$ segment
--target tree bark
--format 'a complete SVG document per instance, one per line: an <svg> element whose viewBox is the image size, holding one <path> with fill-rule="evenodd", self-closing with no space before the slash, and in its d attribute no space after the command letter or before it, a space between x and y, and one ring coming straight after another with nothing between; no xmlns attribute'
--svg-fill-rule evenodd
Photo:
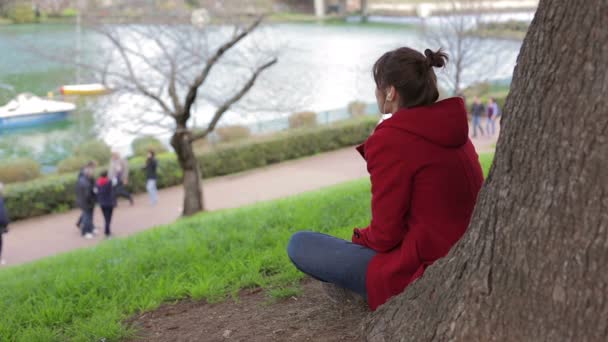
<svg viewBox="0 0 608 342"><path fill-rule="evenodd" d="M178 127L172 137L171 144L175 151L180 165L183 171L183 176L184 198L182 215L189 216L204 210L203 196L201 179L202 177L199 165L194 152L191 141L192 133L184 127Z"/></svg>
<svg viewBox="0 0 608 342"><path fill-rule="evenodd" d="M430 267L422 278L371 315L364 325L364 333L368 341L608 341L608 121L608 74L605 67L608 56L608 3L604 0L541 0L534 20L524 41L505 108L494 164L480 194L470 227L465 235L447 256Z"/></svg>

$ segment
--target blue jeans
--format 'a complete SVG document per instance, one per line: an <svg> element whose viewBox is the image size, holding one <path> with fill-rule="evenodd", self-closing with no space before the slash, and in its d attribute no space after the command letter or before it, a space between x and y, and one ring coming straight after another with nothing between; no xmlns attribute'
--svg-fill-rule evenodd
<svg viewBox="0 0 608 342"><path fill-rule="evenodd" d="M367 299L366 282L366 275L369 262L377 254L373 250L344 240L320 233L303 231L296 233L291 237L287 249L288 255L294 265L301 271L321 281L332 283L357 293Z"/></svg>
<svg viewBox="0 0 608 342"><path fill-rule="evenodd" d="M157 188L156 179L148 179L146 184L146 188L149 195L151 205L156 205L158 201Z"/></svg>
<svg viewBox="0 0 608 342"><path fill-rule="evenodd" d="M472 122L473 126L473 137L477 137L477 129L479 129L481 133L481 135L484 135L484 133L481 122L482 121L482 117L480 116L473 116Z"/></svg>
<svg viewBox="0 0 608 342"><path fill-rule="evenodd" d="M489 136L493 137L495 134L495 122L493 119L489 118L487 120L486 126L486 130Z"/></svg>

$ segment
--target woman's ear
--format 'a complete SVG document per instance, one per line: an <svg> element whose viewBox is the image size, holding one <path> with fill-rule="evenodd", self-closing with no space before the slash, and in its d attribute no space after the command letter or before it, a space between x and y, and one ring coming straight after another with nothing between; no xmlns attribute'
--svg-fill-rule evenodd
<svg viewBox="0 0 608 342"><path fill-rule="evenodd" d="M386 101L393 101L393 100L395 96L395 91L396 91L394 86L389 86L386 91Z"/></svg>

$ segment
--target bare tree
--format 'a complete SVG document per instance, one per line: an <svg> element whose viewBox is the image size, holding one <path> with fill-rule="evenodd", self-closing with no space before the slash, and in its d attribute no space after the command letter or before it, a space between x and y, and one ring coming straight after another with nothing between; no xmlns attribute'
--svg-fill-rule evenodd
<svg viewBox="0 0 608 342"><path fill-rule="evenodd" d="M455 94L461 93L465 75L473 70L477 70L480 76L490 73L499 63L502 49L498 41L493 41L493 44L489 44L490 40L476 33L475 29L481 20L481 14L483 10L479 1L475 0L462 0L460 1L452 1L443 5L447 15L434 17L426 20L422 26L424 40L432 49L442 48L449 54L450 60L447 74L442 74L443 78L447 81Z"/></svg>
<svg viewBox="0 0 608 342"><path fill-rule="evenodd" d="M367 341L608 341L608 274L605 266L608 261L608 117L608 101L605 95L608 88L608 73L603 68L608 57L608 31L600 27L608 20L608 5L605 0L542 0L523 44L504 112L503 125L493 166L481 192L468 231L447 256L428 268L421 278L374 313L366 331Z"/></svg>
<svg viewBox="0 0 608 342"><path fill-rule="evenodd" d="M237 20L233 16L230 25L206 25L198 27L187 24L168 24L171 18L163 17L163 23L145 24L99 24L92 26L93 30L106 39L101 50L105 52L103 67L87 65L90 70L118 93L137 95L129 99L134 103L143 98L145 104L153 103L152 107L145 105L145 115L129 119L142 126L154 126L171 130L171 143L183 172L184 199L182 215L190 215L204 209L201 181L201 171L192 146L193 142L205 138L215 129L223 115L250 91L261 74L277 62L275 51L265 51L254 43L245 41L263 22L264 16L257 16L253 19ZM196 104L201 98L215 107L207 126L196 131L190 123ZM235 79L237 84L218 84L212 87L206 87L213 72L222 73Z"/></svg>

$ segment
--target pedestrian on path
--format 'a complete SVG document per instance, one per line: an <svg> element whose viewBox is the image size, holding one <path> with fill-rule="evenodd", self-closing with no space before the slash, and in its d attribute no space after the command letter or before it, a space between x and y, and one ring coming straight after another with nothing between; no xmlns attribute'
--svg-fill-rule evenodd
<svg viewBox="0 0 608 342"><path fill-rule="evenodd" d="M488 100L487 109L487 114L486 131L489 137L494 137L495 133L495 125L497 114L496 112L497 108L493 98L489 98Z"/></svg>
<svg viewBox="0 0 608 342"><path fill-rule="evenodd" d="M78 180L76 190L76 201L77 205L81 210L81 214L82 220L81 225L81 235L86 239L92 239L94 231L93 220L94 209L96 201L96 197L94 193L94 167L88 166L84 168L82 175Z"/></svg>
<svg viewBox="0 0 608 342"><path fill-rule="evenodd" d="M367 228L354 228L350 242L317 232L298 232L292 236L287 247L287 254L297 269L321 281L329 299L340 304L365 299L373 310L404 290L423 273L432 263L446 255L467 229L483 179L482 170L474 147L468 136L467 111L463 100L457 96L437 102L439 95L434 67L444 67L448 57L440 50L436 52L427 49L424 54L409 48L400 48L382 55L373 68L378 106L382 114L393 113L391 117L378 125L370 137L357 150L366 161L371 180L371 222Z"/></svg>
<svg viewBox="0 0 608 342"><path fill-rule="evenodd" d="M96 167L98 162L91 160L84 166L80 168L79 173L77 179L81 179L79 178L82 177L84 173L84 169L87 167L92 167L94 170ZM80 215L76 223L76 225L77 229L81 230L82 216L83 215Z"/></svg>
<svg viewBox="0 0 608 342"><path fill-rule="evenodd" d="M116 199L114 195L114 189L111 181L108 176L108 171L103 171L99 177L96 182L96 191L97 201L99 204L103 214L105 223L105 229L104 231L105 237L109 239L111 236L111 222L114 209L116 205Z"/></svg>
<svg viewBox="0 0 608 342"><path fill-rule="evenodd" d="M114 186L114 195L117 197L123 197L129 200L130 204L133 205L134 203L133 199L131 195L125 187L128 183L129 179L129 168L128 163L125 159L121 158L118 152L113 152L110 164L108 175Z"/></svg>
<svg viewBox="0 0 608 342"><path fill-rule="evenodd" d="M3 197L4 191L4 185L0 181L0 265L5 265L6 263L4 259L2 259L3 237L8 231L8 225L10 222L6 210Z"/></svg>
<svg viewBox="0 0 608 342"><path fill-rule="evenodd" d="M148 157L146 161L146 164L144 168L146 173L146 188L150 199L150 203L154 206L158 203L157 184L157 171L158 165L157 161L155 157L155 152L151 150L148 153Z"/></svg>
<svg viewBox="0 0 608 342"><path fill-rule="evenodd" d="M483 104L480 100L478 96L475 96L473 104L471 108L472 119L473 129L473 137L476 138L477 136L477 129L481 130L480 131L483 137L484 133L481 122L482 122L482 117L485 111L485 108Z"/></svg>
<svg viewBox="0 0 608 342"><path fill-rule="evenodd" d="M493 137L496 132L496 114L494 111L494 102L491 97L488 100L488 106L486 109L487 116L486 127L486 131L490 137Z"/></svg>

